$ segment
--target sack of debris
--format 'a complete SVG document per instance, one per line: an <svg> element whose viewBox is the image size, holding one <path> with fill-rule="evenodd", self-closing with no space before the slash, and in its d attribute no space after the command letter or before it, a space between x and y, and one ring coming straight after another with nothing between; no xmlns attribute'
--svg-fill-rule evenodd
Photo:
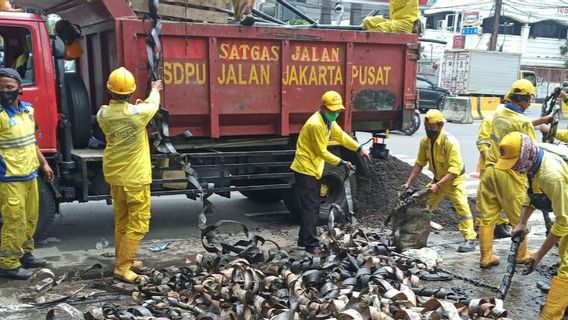
<svg viewBox="0 0 568 320"><path fill-rule="evenodd" d="M427 189L418 191L412 190L406 191L400 194L393 213L393 243L398 251L401 252L406 249L419 249L427 246L427 242L430 232L430 227L431 215L427 207Z"/></svg>

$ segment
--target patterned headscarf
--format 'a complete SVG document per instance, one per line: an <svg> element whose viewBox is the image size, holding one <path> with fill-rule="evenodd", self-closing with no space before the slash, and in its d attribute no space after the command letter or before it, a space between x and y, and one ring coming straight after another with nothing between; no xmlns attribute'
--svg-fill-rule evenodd
<svg viewBox="0 0 568 320"><path fill-rule="evenodd" d="M521 173L526 173L530 171L530 170L537 162L540 148L535 144L534 144L529 136L523 134L521 142L521 150L518 161L512 168L514 170Z"/></svg>

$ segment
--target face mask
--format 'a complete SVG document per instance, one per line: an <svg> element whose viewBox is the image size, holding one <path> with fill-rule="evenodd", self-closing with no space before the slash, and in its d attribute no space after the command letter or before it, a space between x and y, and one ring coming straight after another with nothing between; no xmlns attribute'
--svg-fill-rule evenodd
<svg viewBox="0 0 568 320"><path fill-rule="evenodd" d="M428 138L434 138L438 136L439 132L440 131L434 130L426 130L426 134Z"/></svg>
<svg viewBox="0 0 568 320"><path fill-rule="evenodd" d="M339 116L339 112L335 113L332 113L324 112L324 115L326 119L330 122L332 122L336 121Z"/></svg>
<svg viewBox="0 0 568 320"><path fill-rule="evenodd" d="M18 89L13 91L0 91L0 104L5 108L6 108L13 103L16 98L18 97L19 93Z"/></svg>

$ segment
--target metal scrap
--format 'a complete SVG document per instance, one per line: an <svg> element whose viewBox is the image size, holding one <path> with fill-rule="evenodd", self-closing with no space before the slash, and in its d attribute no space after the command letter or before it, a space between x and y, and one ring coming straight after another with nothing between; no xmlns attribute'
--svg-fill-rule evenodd
<svg viewBox="0 0 568 320"><path fill-rule="evenodd" d="M392 251L383 241L383 235L364 232L348 222L340 225L335 224L335 215L344 213L334 205L327 229L321 236L329 248L329 256L320 257L307 254L299 257L289 255L275 243L252 234L245 225L235 221L222 221L204 228L201 235L202 243L208 254L198 256L188 265L147 271L147 284L137 286L132 295L138 306L124 307L110 303L85 314L87 319L147 319L151 317L161 317L171 319L266 319L283 320L306 319L339 319L343 320L378 319L476 319L482 317L490 319L505 319L506 313L501 299L472 299L448 289L429 289L421 286L419 277L432 272L422 261ZM242 230L245 239L226 237L221 231L222 227L231 227L233 233L235 226Z"/></svg>

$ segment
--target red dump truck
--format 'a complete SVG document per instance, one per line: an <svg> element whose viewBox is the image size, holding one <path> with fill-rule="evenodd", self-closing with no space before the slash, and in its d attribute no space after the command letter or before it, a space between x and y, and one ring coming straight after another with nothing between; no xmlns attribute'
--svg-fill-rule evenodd
<svg viewBox="0 0 568 320"><path fill-rule="evenodd" d="M336 90L344 96L346 111L338 121L347 132L364 131L376 134L403 127L412 117L416 96L415 84L418 53L418 37L410 34L392 34L270 26L244 27L237 25L192 23L176 21L162 21L160 37L163 60L159 67L164 83L162 107L169 111L169 121L161 116L151 130L153 139L153 195L185 194L194 199L216 194L229 197L231 192L238 191L254 201L269 203L284 200L293 215L295 210L289 196L293 191L293 175L289 169L294 153L296 138L305 120L319 108L321 95L328 90ZM38 126L37 139L42 151L56 171L57 179L52 185L40 183L40 219L37 236L46 236L61 202L111 200L102 172L102 150L87 148L91 136L103 139L94 119L98 107L107 102L106 79L114 68L124 66L135 73L138 87L133 99L146 96L150 73L146 36L152 26L150 21L138 18L125 1L109 0L73 1L51 0L36 1L16 0L15 5L33 7L44 13L55 13L81 27L83 54L76 62L76 70L66 70L64 60L65 52L61 40L49 34L47 25L41 16L28 13L0 13L0 35L2 39L2 66L12 66L19 56L27 55L22 99L34 104ZM328 210L332 201L345 206L344 181L348 174L341 169L327 166L323 177L322 210ZM330 149L356 164L358 181L364 182L368 169L357 155L332 143Z"/></svg>

